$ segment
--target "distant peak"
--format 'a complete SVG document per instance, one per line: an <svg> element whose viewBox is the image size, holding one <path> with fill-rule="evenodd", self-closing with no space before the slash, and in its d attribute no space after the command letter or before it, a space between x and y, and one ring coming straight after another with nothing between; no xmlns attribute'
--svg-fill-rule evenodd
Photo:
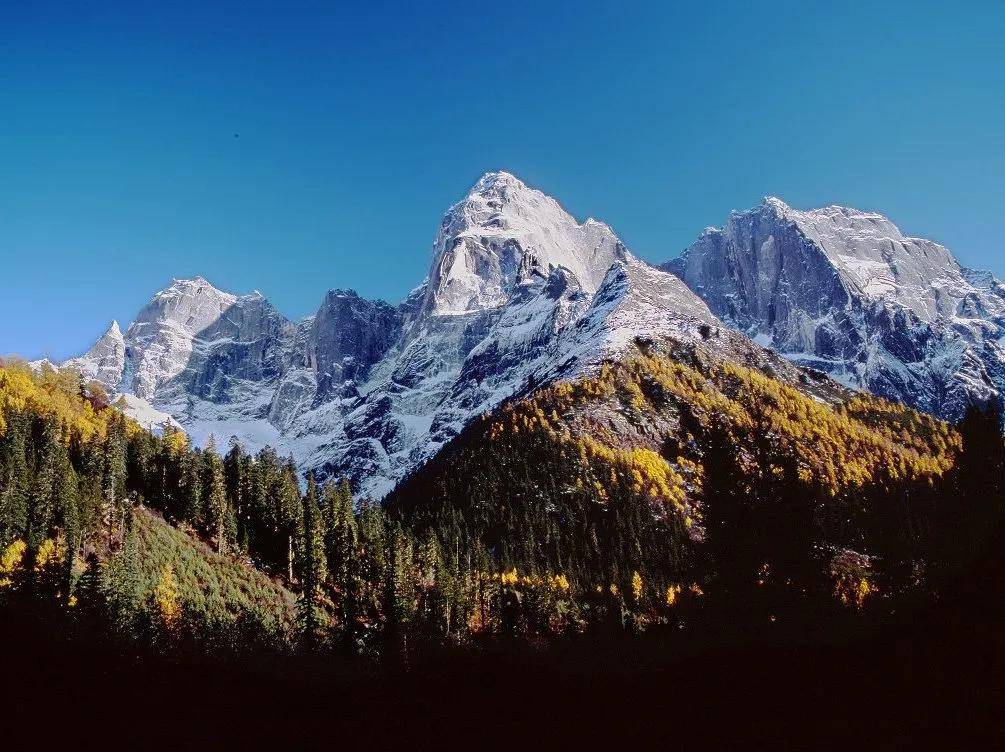
<svg viewBox="0 0 1005 752"><path fill-rule="evenodd" d="M852 218L864 218L888 221L887 217L879 213L837 204L832 204L824 206L806 209L795 209L776 196L767 196L762 199L761 205L771 208L781 215L800 216L818 216L825 217L842 216Z"/></svg>
<svg viewBox="0 0 1005 752"><path fill-rule="evenodd" d="M106 332L105 336L111 336L121 340L122 334L119 326L118 321L113 319L109 327Z"/></svg>
<svg viewBox="0 0 1005 752"><path fill-rule="evenodd" d="M172 281L172 286L188 286L193 285L214 287L208 280L201 276L196 276L191 278L174 278Z"/></svg>
<svg viewBox="0 0 1005 752"><path fill-rule="evenodd" d="M239 296L224 291L215 286L205 278L201 276L195 276L190 278L174 278L169 286L158 293L155 297L168 296L174 297L179 296L187 297L201 293L207 293L214 297L231 298L235 299Z"/></svg>
<svg viewBox="0 0 1005 752"><path fill-rule="evenodd" d="M353 289L349 288L334 288L328 290L325 296L328 301L347 298L352 299L361 299L357 292Z"/></svg>
<svg viewBox="0 0 1005 752"><path fill-rule="evenodd" d="M483 192L487 190L510 187L509 188L523 189L528 186L511 173L504 171L491 171L485 173L474 186L473 192Z"/></svg>
<svg viewBox="0 0 1005 752"><path fill-rule="evenodd" d="M546 199L545 194L529 186L512 174L504 171L486 172L471 188L464 199L455 206L460 207L474 204L479 205L485 202L495 202L510 203L515 199L519 202L537 195Z"/></svg>

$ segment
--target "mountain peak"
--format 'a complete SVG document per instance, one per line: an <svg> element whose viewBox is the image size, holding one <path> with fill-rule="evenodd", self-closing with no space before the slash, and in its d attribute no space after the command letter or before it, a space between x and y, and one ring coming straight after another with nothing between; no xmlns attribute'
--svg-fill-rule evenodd
<svg viewBox="0 0 1005 752"><path fill-rule="evenodd" d="M89 380L96 380L113 389L120 379L125 362L125 339L115 319L108 328L85 355L71 360L64 364L75 369L85 378Z"/></svg>
<svg viewBox="0 0 1005 752"><path fill-rule="evenodd" d="M160 292L165 293L172 292L186 294L192 294L200 292L208 292L214 294L227 294L215 286L204 277L199 275L189 278L172 278L170 285Z"/></svg>
<svg viewBox="0 0 1005 752"><path fill-rule="evenodd" d="M476 193L481 194L492 191L503 191L507 189L527 189L527 185L513 174L505 171L488 171L480 178L472 189L471 193Z"/></svg>
<svg viewBox="0 0 1005 752"><path fill-rule="evenodd" d="M933 241L905 236L889 218L879 213L835 205L805 210L792 208L776 197L766 197L759 206L745 212L733 212L722 229L703 233L682 256L663 266L677 274L708 303L713 313L762 342L850 384L954 418L969 398L985 398L993 374L1005 373L995 349L985 341L1001 337L1005 304L992 285L964 272L948 249ZM956 399L944 398L953 392L970 395Z"/></svg>
<svg viewBox="0 0 1005 752"><path fill-rule="evenodd" d="M775 196L769 196L762 197L761 205L777 210L775 211L783 212L791 210L791 207L781 199Z"/></svg>
<svg viewBox="0 0 1005 752"><path fill-rule="evenodd" d="M437 314L454 315L498 307L505 304L526 275L537 274L546 279L551 269L562 267L570 271L584 290L592 293L598 288L612 262L624 255L625 249L609 227L593 219L579 224L555 199L527 185L508 172L488 172L480 179L462 201L452 207L445 215L435 242L425 309Z"/></svg>

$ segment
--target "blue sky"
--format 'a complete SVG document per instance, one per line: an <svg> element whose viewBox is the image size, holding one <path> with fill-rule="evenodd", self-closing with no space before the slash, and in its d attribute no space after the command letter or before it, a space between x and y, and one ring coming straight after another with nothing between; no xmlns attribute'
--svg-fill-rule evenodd
<svg viewBox="0 0 1005 752"><path fill-rule="evenodd" d="M63 357L86 349L114 317L126 324L145 301L173 277L203 275L221 288L241 292L259 289L291 318L313 311L329 287L353 287L362 294L398 301L427 271L432 240L442 214L485 170L506 169L558 198L574 215L604 219L638 255L660 262L679 253L701 229L771 193L800 208L837 202L887 213L906 232L943 241L966 264L1005 274L1001 226L1005 189L1005 4L997 2L772 3L545 3L358 3L97 3L0 3L0 352Z"/></svg>

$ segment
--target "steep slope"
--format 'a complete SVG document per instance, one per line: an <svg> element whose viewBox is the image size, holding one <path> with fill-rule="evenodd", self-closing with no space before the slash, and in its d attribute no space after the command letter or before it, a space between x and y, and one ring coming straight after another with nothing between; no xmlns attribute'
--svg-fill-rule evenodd
<svg viewBox="0 0 1005 752"><path fill-rule="evenodd" d="M926 530L934 518L932 485L954 466L961 441L949 425L904 407L843 389L827 378L816 379L758 347L741 345L727 358L706 342L639 343L634 354L604 365L591 375L543 388L476 420L450 445L396 488L385 504L411 525L447 532L460 523L470 538L484 543L503 566L531 572L563 571L580 588L614 585L625 593L653 587L672 605L682 583L697 582L699 587L773 589L775 604L812 593L858 605L871 593L918 587L919 577L909 562L923 560Z"/></svg>
<svg viewBox="0 0 1005 752"><path fill-rule="evenodd" d="M907 237L883 215L834 206L810 211L796 211L775 198L768 198L752 210L732 214L723 229L708 228L679 258L662 266L681 277L725 322L797 361L825 371L844 382L945 417L959 417L970 400L987 400L1005 388L1005 287L991 275L962 268L946 248L928 240Z"/></svg>
<svg viewBox="0 0 1005 752"><path fill-rule="evenodd" d="M609 227L591 218L581 225L574 221L555 200L538 191L531 190L511 174L501 172L484 175L464 200L451 208L445 216L434 244L434 259L430 270L426 307L436 314L457 314L505 305L517 286L536 276L547 276L551 269L562 267L569 271L587 292L595 292L612 261L625 257L625 250Z"/></svg>
<svg viewBox="0 0 1005 752"><path fill-rule="evenodd" d="M64 363L101 383L112 392L129 396L127 410L146 425L161 413L173 417L201 442L211 433L228 436L233 433L259 444L279 436L266 419L273 390L287 367L296 329L258 293L238 297L215 288L202 278L174 280L169 287L153 296L123 336L115 323L87 354Z"/></svg>
<svg viewBox="0 0 1005 752"><path fill-rule="evenodd" d="M191 622L224 636L240 632L244 650L253 647L252 639L275 645L287 644L295 633L295 597L291 591L248 564L213 552L205 544L166 522L158 515L140 507L134 513L133 520L137 532L138 586L140 603L149 603L156 597L158 586L162 587L167 574L173 579L178 595L178 604Z"/></svg>
<svg viewBox="0 0 1005 752"><path fill-rule="evenodd" d="M77 370L85 380L95 380L107 385L114 385L119 383L125 368L126 358L125 353L126 347L124 338L119 327L118 322L113 320L109 328L99 339L85 356L68 361L65 365Z"/></svg>
<svg viewBox="0 0 1005 752"><path fill-rule="evenodd" d="M363 299L350 291L330 291L316 314L294 326L259 295L236 296L216 290L203 279L178 280L154 298L123 336L115 338L116 327L73 365L115 391L134 394L175 417L198 442L235 435L250 447L270 444L322 476L347 474L362 493L379 497L461 431L470 420L509 397L546 382L583 372L630 346L635 335L699 340L720 327L708 308L675 277L634 259L608 227L592 219L579 223L550 198L507 173L489 173L446 214L436 237L428 279L398 306Z"/></svg>
<svg viewBox="0 0 1005 752"><path fill-rule="evenodd" d="M206 542L168 523L163 514L172 509L171 500L187 489L189 501L199 498L199 482L189 485L181 468L196 472L202 453L190 452L181 433L160 437L125 419L103 399L81 392L73 371L32 370L22 363L0 361L0 606L4 618L26 616L39 619L38 627L60 635L81 630L85 646L94 640L143 639L190 639L225 648L286 647L295 631L295 598L288 589L253 566L248 555L215 553ZM195 531L191 521L184 521L186 531Z"/></svg>

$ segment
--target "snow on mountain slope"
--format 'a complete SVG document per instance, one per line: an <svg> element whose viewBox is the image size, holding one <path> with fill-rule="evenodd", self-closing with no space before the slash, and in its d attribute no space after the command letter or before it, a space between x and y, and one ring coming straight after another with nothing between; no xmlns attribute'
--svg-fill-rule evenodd
<svg viewBox="0 0 1005 752"><path fill-rule="evenodd" d="M115 326L73 365L115 391L146 400L157 410L172 415L199 444L215 434L219 447L233 434L253 449L268 444L322 476L347 475L361 492L379 498L459 432L471 419L511 396L550 380L572 376L633 345L636 336L702 340L719 323L708 307L675 277L633 258L610 229L596 220L578 223L557 202L506 173L488 173L446 215L437 234L428 278L398 306L362 299L353 292L332 290L314 315L297 324L287 321L259 294L237 296L217 290L204 279L177 280L153 298L123 336Z"/></svg>
<svg viewBox="0 0 1005 752"><path fill-rule="evenodd" d="M464 200L452 207L445 216L435 242L433 262L429 274L427 308L437 315L457 314L504 305L517 286L535 274L547 276L551 269L561 267L570 271L585 291L594 292L612 262L624 256L624 248L609 227L591 218L580 225L553 199L527 186L508 172L485 174Z"/></svg>
<svg viewBox="0 0 1005 752"><path fill-rule="evenodd" d="M170 425L175 428L183 428L170 414L158 410L145 400L131 394L122 394L117 397L116 403L123 413L132 418L143 427L155 433L159 433L163 430L165 425Z"/></svg>
<svg viewBox="0 0 1005 752"><path fill-rule="evenodd" d="M766 198L759 206L745 212L734 212L723 229L709 228L680 257L662 266L681 277L724 321L796 361L824 370L843 382L948 418L958 417L970 400L985 400L1005 390L1005 291L1005 287L989 274L963 269L945 247L928 240L906 237L886 216L835 206L807 211L794 210L776 198Z"/></svg>
<svg viewBox="0 0 1005 752"><path fill-rule="evenodd" d="M85 356L68 361L65 365L72 367L78 371L85 380L96 380L107 385L117 384L125 366L125 342L117 321L113 320L109 328L99 339Z"/></svg>

